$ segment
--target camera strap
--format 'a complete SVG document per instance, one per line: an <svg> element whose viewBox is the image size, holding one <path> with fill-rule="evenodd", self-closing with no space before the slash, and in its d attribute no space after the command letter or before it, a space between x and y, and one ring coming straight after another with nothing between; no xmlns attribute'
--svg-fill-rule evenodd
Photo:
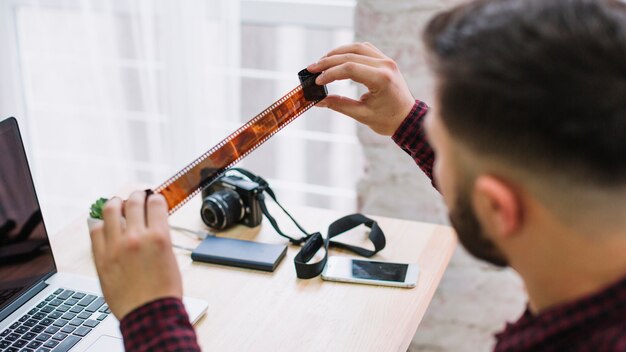
<svg viewBox="0 0 626 352"><path fill-rule="evenodd" d="M374 255L384 248L386 244L384 233L375 220L369 218L362 214L351 214L332 222L328 228L327 238L323 238L319 232L316 233L307 239L299 253L295 256L294 261L298 278L303 279L309 279L320 275L326 265L329 247L335 247L345 249L359 255L366 257L370 257ZM335 237L360 225L364 225L370 229L368 237L374 246L374 250L372 250L331 240ZM314 263L308 263L322 246L324 247L324 254L322 259Z"/></svg>
<svg viewBox="0 0 626 352"><path fill-rule="evenodd" d="M268 182L261 177L241 168L231 168L230 170L237 171L260 185L261 192L256 193L262 212L280 236L287 238L291 243L303 246L294 259L297 277L301 279L309 279L320 275L326 265L329 247L335 247L344 249L365 257L372 257L386 246L386 240L383 232L378 225L376 221L361 214L348 215L337 220L330 224L328 228L326 239L319 232L308 233L278 201L274 192L269 186ZM280 228L275 218L270 214L265 202L265 197L263 193L267 193L272 199L304 235L303 237L295 238L284 233ZM332 240L333 238L363 224L370 229L368 237L374 246L372 250ZM308 263L323 246L324 254L322 259L313 263Z"/></svg>

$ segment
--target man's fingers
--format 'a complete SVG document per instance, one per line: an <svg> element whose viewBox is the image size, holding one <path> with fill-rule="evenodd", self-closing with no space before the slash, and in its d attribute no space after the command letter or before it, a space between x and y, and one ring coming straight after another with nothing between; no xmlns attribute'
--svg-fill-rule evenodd
<svg viewBox="0 0 626 352"><path fill-rule="evenodd" d="M126 221L127 229L131 230L140 230L145 229L146 224L145 213L145 201L146 195L145 191L134 191L126 201L124 205L124 210Z"/></svg>
<svg viewBox="0 0 626 352"><path fill-rule="evenodd" d="M371 91L376 90L377 86L377 83L381 82L381 76L385 71L362 64L351 62L347 62L331 68L330 68L317 77L315 83L318 85L325 85L338 80L350 79L356 82L364 84Z"/></svg>
<svg viewBox="0 0 626 352"><path fill-rule="evenodd" d="M113 242L119 240L122 234L122 209L123 203L120 198L114 197L107 201L104 207L103 214L103 218L104 222L103 227L104 237L107 242Z"/></svg>
<svg viewBox="0 0 626 352"><path fill-rule="evenodd" d="M373 60L389 59L382 52L369 43L353 43L347 45L341 46L334 49L328 53L317 62L308 66L307 70L313 73L320 72L331 66L321 64L319 63L334 56L350 55L354 56L356 61L356 57L361 57L361 61L357 61L363 63L363 58L369 58Z"/></svg>
<svg viewBox="0 0 626 352"><path fill-rule="evenodd" d="M333 110L353 118L361 123L367 117L369 113L368 109L362 102L345 97L336 95L329 95L324 99L315 105L321 107L326 107Z"/></svg>
<svg viewBox="0 0 626 352"><path fill-rule="evenodd" d="M383 53L371 44L364 42L359 43L353 43L337 47L329 52L326 56L338 55L340 54L353 53L372 57L382 59L387 58Z"/></svg>
<svg viewBox="0 0 626 352"><path fill-rule="evenodd" d="M325 57L319 60L318 62L308 66L307 69L311 72L320 72L347 62L352 62L374 67L378 67L383 66L385 61L384 59L374 58L367 56L351 53L341 54L330 56Z"/></svg>
<svg viewBox="0 0 626 352"><path fill-rule="evenodd" d="M106 243L104 233L104 225L102 221L98 221L100 222L90 225L90 235L92 246L92 251L96 259L96 263L98 263L98 258L102 258L105 252Z"/></svg>
<svg viewBox="0 0 626 352"><path fill-rule="evenodd" d="M148 197L146 209L147 209L146 218L147 216L147 224L150 229L154 229L160 231L165 231L166 233L169 231L168 222L168 212L167 203L165 199L162 195L158 194L153 194Z"/></svg>

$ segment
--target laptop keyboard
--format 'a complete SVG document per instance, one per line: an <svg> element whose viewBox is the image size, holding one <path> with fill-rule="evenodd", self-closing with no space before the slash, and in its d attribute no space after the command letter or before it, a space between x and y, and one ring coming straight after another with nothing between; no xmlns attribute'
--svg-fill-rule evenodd
<svg viewBox="0 0 626 352"><path fill-rule="evenodd" d="M68 351L101 322L109 316L111 312L102 297L60 288L50 295L9 327L0 333L0 351L13 352L21 351L38 352L61 352Z"/></svg>

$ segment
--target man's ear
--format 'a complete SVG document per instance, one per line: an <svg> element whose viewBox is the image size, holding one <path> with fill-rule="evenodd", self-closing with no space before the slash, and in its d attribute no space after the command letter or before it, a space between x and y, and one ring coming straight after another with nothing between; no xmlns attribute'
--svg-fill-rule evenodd
<svg viewBox="0 0 626 352"><path fill-rule="evenodd" d="M502 237L506 237L511 236L517 232L522 225L523 208L521 199L517 190L509 184L498 178L491 175L480 175L475 182L472 200L475 211L484 229L488 233Z"/></svg>

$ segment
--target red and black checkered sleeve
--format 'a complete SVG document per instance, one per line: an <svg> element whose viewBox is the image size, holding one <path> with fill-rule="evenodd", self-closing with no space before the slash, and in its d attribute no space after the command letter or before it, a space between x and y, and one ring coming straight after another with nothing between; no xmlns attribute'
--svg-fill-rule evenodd
<svg viewBox="0 0 626 352"><path fill-rule="evenodd" d="M200 351L195 332L190 322L182 301L177 298L163 298L146 304L134 310L123 318L119 325L123 338L126 351Z"/></svg>
<svg viewBox="0 0 626 352"><path fill-rule="evenodd" d="M412 157L420 168L431 181L435 184L432 172L435 156L434 152L426 138L425 130L423 125L424 119L429 108L424 102L417 100L415 104L410 112L394 134L392 138L397 145Z"/></svg>

